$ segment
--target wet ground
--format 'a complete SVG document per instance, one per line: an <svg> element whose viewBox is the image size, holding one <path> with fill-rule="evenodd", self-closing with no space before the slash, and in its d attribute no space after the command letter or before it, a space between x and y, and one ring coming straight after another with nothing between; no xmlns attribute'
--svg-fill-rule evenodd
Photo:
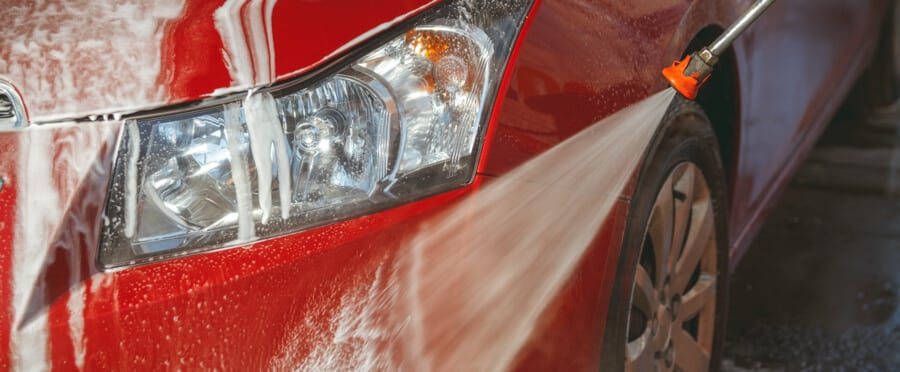
<svg viewBox="0 0 900 372"><path fill-rule="evenodd" d="M900 371L900 169L900 108L899 104L864 115L846 113L836 119L768 218L765 226L737 269L731 284L726 355L722 369L726 371Z"/></svg>

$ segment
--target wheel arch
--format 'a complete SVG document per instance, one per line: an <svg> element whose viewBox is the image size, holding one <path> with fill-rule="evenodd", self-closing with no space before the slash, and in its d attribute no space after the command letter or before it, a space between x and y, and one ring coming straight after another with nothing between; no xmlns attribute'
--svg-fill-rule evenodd
<svg viewBox="0 0 900 372"><path fill-rule="evenodd" d="M733 46L721 56L719 62L710 78L700 91L696 101L703 109L709 118L716 136L726 178L728 200L733 200L734 187L736 181L739 156L741 127L740 116L740 83L737 61ZM705 27L695 34L681 55L697 51L710 44L720 35L724 32L724 28L713 24Z"/></svg>

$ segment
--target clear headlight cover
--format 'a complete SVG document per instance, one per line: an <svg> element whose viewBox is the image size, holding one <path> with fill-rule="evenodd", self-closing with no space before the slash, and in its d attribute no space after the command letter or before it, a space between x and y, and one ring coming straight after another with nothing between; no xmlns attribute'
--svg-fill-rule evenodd
<svg viewBox="0 0 900 372"><path fill-rule="evenodd" d="M488 2L468 1L442 5L376 48L324 76L250 91L235 97L168 114L132 118L125 122L104 219L100 264L107 268L128 265L247 243L365 214L466 185L472 180L484 125L511 50L531 1Z"/></svg>

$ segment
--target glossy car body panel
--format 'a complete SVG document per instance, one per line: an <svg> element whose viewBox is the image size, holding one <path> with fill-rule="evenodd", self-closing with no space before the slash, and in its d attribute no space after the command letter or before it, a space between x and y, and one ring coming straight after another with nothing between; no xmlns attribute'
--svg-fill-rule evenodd
<svg viewBox="0 0 900 372"><path fill-rule="evenodd" d="M734 189L732 220L732 244L735 254L740 255L754 235L764 212L786 183L817 138L873 55L887 3L882 1L858 1L815 1L776 2L757 26L736 44L741 81L741 138L737 180Z"/></svg>
<svg viewBox="0 0 900 372"><path fill-rule="evenodd" d="M483 172L489 174L500 175L564 140L588 125L663 88L666 83L658 78L660 67L678 58L694 36L709 25L727 26L736 15L733 10L747 8L752 1L663 1L619 2L556 1L547 3L538 12L514 71ZM766 208L793 172L792 164L803 158L871 57L886 4L882 1L853 2L836 0L820 2L815 1L777 2L734 46L738 71L734 97L740 100L738 122L713 124L739 126L738 148L722 150L736 152L735 181L731 191L731 246L738 255L752 237ZM586 47L596 49L595 55L584 52Z"/></svg>
<svg viewBox="0 0 900 372"><path fill-rule="evenodd" d="M348 360L336 362L307 356L316 346L338 344L333 325L354 320L344 318L346 310L363 311L375 276L387 269L393 256L419 232L421 223L437 223L434 217L491 178L481 175L468 187L380 213L235 249L230 249L107 273L97 272L93 265L97 241L96 231L66 232L66 226L99 223L104 191L100 188L62 186L81 180L87 185L101 183L108 175L100 170L110 168L112 147L100 145L101 154L70 157L71 143L88 143L87 137L111 145L118 125L108 122L103 130L88 126L72 126L45 131L48 137L23 139L21 132L0 133L2 143L27 143L31 146L48 145L39 150L55 163L45 167L87 169L87 173L55 176L54 181L60 191L62 212L42 219L48 229L58 231L46 240L47 249L34 249L30 258L45 262L33 279L38 290L28 302L47 313L24 312L24 323L45 322L50 367L57 369L139 369L218 368L246 370L329 365L359 367L357 356L342 353ZM552 311L555 326L542 328L540 332L573 342L582 351L594 350L598 341L591 332L570 335L571 329L602 329L601 319L582 305L587 301L596 306L608 300L611 280L598 280L613 271L597 269L616 261L614 246L620 239L627 203L621 202L599 233L589 256L583 261L579 276L586 278L569 285ZM15 195L23 181L15 162L8 162L0 170L10 182L3 195ZM584 352L583 359L546 359L560 354L538 355L533 363L550 366L563 360L583 366L594 364L598 355ZM32 220L35 216L18 208L17 201L5 203L23 219ZM373 351L348 345L342 346L362 355ZM4 354L3 366L17 365ZM10 300L8 291L1 298Z"/></svg>
<svg viewBox="0 0 900 372"><path fill-rule="evenodd" d="M384 212L246 246L105 273L94 265L107 183L121 122L117 120L51 125L0 134L0 175L6 183L0 191L0 301L0 343L9 346L9 353L0 352L1 369L42 360L55 369L246 369L329 366L328 362L305 357L318 346L335 344L334 327L342 311L358 311L382 266L428 221L440 220L440 213L489 182L603 118L666 87L658 70L678 57L698 32L711 25L727 25L750 0L656 0L622 1L548 0L539 1L529 18L491 121L476 181L467 187ZM0 10L15 22L2 30L0 75L20 88L33 121L58 121L175 104L308 73L381 31L427 9L431 1L346 2L339 5L326 2L195 2L107 7L91 2L57 1ZM732 245L738 255L763 213L866 62L886 1L780 1L734 48L739 79L734 84L740 107L739 127L736 161L732 200ZM545 314L545 320L518 357L520 369L588 370L596 368L605 309L609 302L629 196L627 191L605 223L575 275ZM250 59L250 68L225 63L231 40L222 36L217 12L242 30L260 22L271 25L271 37L249 34L243 42L262 44L268 58ZM106 18L123 27L110 31L89 26ZM347 361L371 351L348 346ZM83 29L79 41L63 33ZM800 78L808 84L787 84ZM270 18L265 4L273 5Z"/></svg>

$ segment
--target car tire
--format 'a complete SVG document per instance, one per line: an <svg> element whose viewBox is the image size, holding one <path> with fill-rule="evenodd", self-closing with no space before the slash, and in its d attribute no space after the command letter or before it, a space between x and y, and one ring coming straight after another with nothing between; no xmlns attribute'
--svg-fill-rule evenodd
<svg viewBox="0 0 900 372"><path fill-rule="evenodd" d="M601 356L601 371L663 371L682 370L697 371L697 358L705 356L710 370L717 370L721 359L727 299L728 255L726 184L716 138L708 118L700 106L679 96L673 101L644 157L630 207L615 281L608 311ZM694 311L701 299L708 300L696 317L684 310ZM692 337L696 344L690 345L684 335ZM712 235L711 241L703 243L704 235ZM686 245L690 247L679 253L671 253ZM696 268L689 263L698 256ZM655 256L664 256L657 265ZM675 232L681 226L684 233ZM710 289L714 297L709 299Z"/></svg>

